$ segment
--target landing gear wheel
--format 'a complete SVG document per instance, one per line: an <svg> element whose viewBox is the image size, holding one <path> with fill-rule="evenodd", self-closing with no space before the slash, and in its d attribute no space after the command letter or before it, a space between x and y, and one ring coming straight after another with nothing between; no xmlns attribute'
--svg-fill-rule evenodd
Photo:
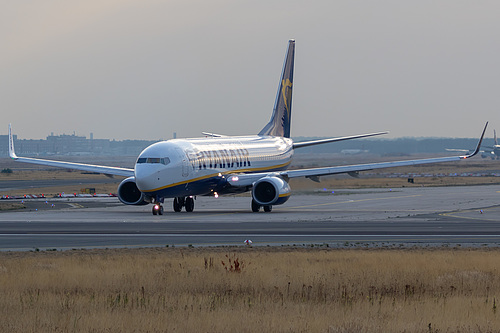
<svg viewBox="0 0 500 333"><path fill-rule="evenodd" d="M264 212L271 212L272 210L272 205L267 205L262 207L264 207Z"/></svg>
<svg viewBox="0 0 500 333"><path fill-rule="evenodd" d="M256 202L254 201L256 200L252 200L251 206L252 210L252 212L259 212L261 206Z"/></svg>
<svg viewBox="0 0 500 333"><path fill-rule="evenodd" d="M182 209L182 204L180 202L179 198L175 197L177 198L174 198L173 203L173 208L175 212L180 212Z"/></svg>
<svg viewBox="0 0 500 333"><path fill-rule="evenodd" d="M194 209L194 199L191 197L187 197L185 200L185 208L186 212L192 212Z"/></svg>
<svg viewBox="0 0 500 333"><path fill-rule="evenodd" d="M164 210L162 205L160 204L154 204L152 210L152 214L155 215L163 215Z"/></svg>

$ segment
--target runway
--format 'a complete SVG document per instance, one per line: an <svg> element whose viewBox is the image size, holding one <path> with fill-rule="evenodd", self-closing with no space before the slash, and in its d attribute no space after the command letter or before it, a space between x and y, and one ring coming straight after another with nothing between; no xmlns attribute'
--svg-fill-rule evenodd
<svg viewBox="0 0 500 333"><path fill-rule="evenodd" d="M94 179L90 178L88 179L79 179L75 181L74 179L56 179L34 180L3 180L1 183L0 192L0 196L13 190L26 190L27 193L30 193L30 189L36 188L49 187L58 187L70 185L81 184L79 185L96 184L115 183L119 184L119 180L117 179L106 178L102 179L98 178Z"/></svg>
<svg viewBox="0 0 500 333"><path fill-rule="evenodd" d="M244 240L251 239L254 245L291 245L366 246L431 245L500 246L500 185L482 186L349 190L336 191L326 190L312 194L294 194L288 202L281 206L275 206L272 213L251 213L250 208L250 197L197 197L194 213L171 213L171 201L165 203L165 216L155 216L151 215L151 206L126 206L119 203L117 198L79 198L71 199L28 202L25 211L0 212L0 250L66 249L104 247L191 246L210 246L243 245Z"/></svg>

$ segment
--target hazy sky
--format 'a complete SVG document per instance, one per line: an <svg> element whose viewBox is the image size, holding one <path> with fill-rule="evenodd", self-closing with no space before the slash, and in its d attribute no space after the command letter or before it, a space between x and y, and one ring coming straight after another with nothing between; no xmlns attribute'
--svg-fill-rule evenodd
<svg viewBox="0 0 500 333"><path fill-rule="evenodd" d="M493 128L500 128L500 1L427 0L411 1L367 1L196 0L137 0L27 1L4 1L0 7L0 97L1 113L0 134L6 134L9 121L20 138L45 138L49 133L86 135L93 131L95 138L138 139L169 139L175 131L178 137L200 136L202 131L233 135L257 133L270 119L288 39L296 38L296 53L292 118L292 136L340 136L387 130L391 132L387 137L418 136L478 137L486 120L491 121L487 136L493 137Z"/></svg>

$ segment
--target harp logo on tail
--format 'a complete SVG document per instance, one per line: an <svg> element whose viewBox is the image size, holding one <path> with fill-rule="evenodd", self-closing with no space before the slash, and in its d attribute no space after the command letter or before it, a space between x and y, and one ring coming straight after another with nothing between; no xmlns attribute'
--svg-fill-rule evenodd
<svg viewBox="0 0 500 333"><path fill-rule="evenodd" d="M284 107L285 109L283 113L281 121L282 121L282 127L286 123L287 119L290 119L290 105L292 93L292 82L287 78L286 80L282 80L282 95L284 103Z"/></svg>

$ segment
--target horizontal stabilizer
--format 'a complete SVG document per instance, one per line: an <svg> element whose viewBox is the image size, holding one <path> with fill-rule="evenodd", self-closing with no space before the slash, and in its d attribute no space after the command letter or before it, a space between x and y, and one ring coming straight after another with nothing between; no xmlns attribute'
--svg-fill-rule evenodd
<svg viewBox="0 0 500 333"><path fill-rule="evenodd" d="M226 135L223 135L214 133L206 132L202 132L203 135L211 137L226 137Z"/></svg>
<svg viewBox="0 0 500 333"><path fill-rule="evenodd" d="M326 139L316 140L312 141L298 142L293 144L294 149L306 147L320 144L336 142L355 139L363 138L381 135L387 134L390 132L378 132L376 133L372 133L360 135L357 135L342 137Z"/></svg>

